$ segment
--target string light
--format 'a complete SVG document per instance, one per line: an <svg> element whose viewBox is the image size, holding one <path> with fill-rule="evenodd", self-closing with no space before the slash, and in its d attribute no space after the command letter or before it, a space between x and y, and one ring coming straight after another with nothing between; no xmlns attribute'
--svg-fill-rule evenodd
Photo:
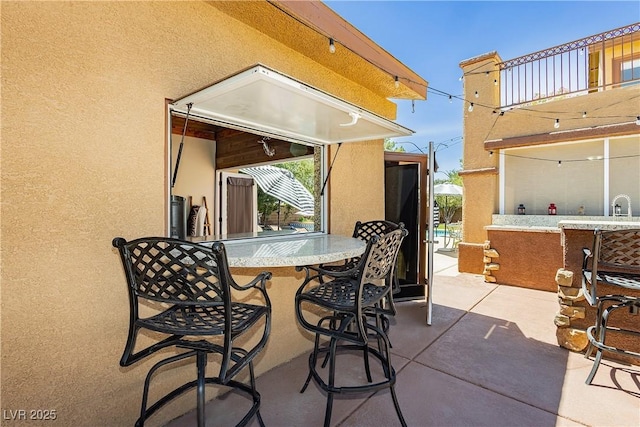
<svg viewBox="0 0 640 427"><path fill-rule="evenodd" d="M640 116L637 116L636 119L636 125L640 126Z"/></svg>
<svg viewBox="0 0 640 427"><path fill-rule="evenodd" d="M452 95L449 95L449 103L452 103Z"/></svg>
<svg viewBox="0 0 640 427"><path fill-rule="evenodd" d="M333 54L334 52L335 54L336 49L333 38L329 38L329 52Z"/></svg>
<svg viewBox="0 0 640 427"><path fill-rule="evenodd" d="M479 94L478 91L475 91L475 95L474 93L475 98L479 98Z"/></svg>
<svg viewBox="0 0 640 427"><path fill-rule="evenodd" d="M586 118L587 116L587 112L585 111L584 113L583 111L582 118Z"/></svg>
<svg viewBox="0 0 640 427"><path fill-rule="evenodd" d="M474 108L474 104L475 103L471 102L468 108L468 111L471 112L472 112Z"/></svg>
<svg viewBox="0 0 640 427"><path fill-rule="evenodd" d="M528 156L524 156L502 152L505 157L512 157L521 159L556 163L559 168L563 162L568 163L601 161L607 160L607 161L623 159L632 158L639 158L640 156L636 154L628 155L615 156L605 157L601 155L595 156L589 156L585 158L557 160L552 158L544 158Z"/></svg>
<svg viewBox="0 0 640 427"><path fill-rule="evenodd" d="M555 120L554 127L556 129L560 128L560 121L557 117Z"/></svg>
<svg viewBox="0 0 640 427"><path fill-rule="evenodd" d="M497 86L498 84L498 83L497 79L494 79L494 86Z"/></svg>
<svg viewBox="0 0 640 427"><path fill-rule="evenodd" d="M395 88L399 88L400 84L398 76L395 76L395 80L394 82Z"/></svg>
<svg viewBox="0 0 640 427"><path fill-rule="evenodd" d="M489 157L492 157L493 155L493 151L489 151Z"/></svg>

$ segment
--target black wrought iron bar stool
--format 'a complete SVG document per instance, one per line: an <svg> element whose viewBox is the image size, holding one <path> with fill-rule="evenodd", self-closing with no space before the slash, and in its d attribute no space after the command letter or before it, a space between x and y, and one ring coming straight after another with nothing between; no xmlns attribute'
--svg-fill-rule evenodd
<svg viewBox="0 0 640 427"><path fill-rule="evenodd" d="M626 309L637 316L640 311L640 229L633 229L609 231L595 229L592 249L583 248L582 286L585 297L591 306L596 307L596 323L587 329L589 344L584 357L590 357L595 347L596 353L593 366L586 380L586 384L591 384L600 364L604 351L615 353L631 357L640 358L640 353L608 344L607 333L622 334L640 339L640 316L635 317L633 329L619 327L609 324L611 314L621 309ZM614 293L603 294L598 291L598 284L613 287L618 291ZM635 291L633 295L628 291Z"/></svg>
<svg viewBox="0 0 640 427"><path fill-rule="evenodd" d="M368 242L375 236L382 236L390 232L400 229L404 229L405 225L401 222L397 224L386 220L373 220L364 222L357 221L353 229L352 237ZM388 332L389 324L389 320L388 316L394 316L396 313L395 305L393 299L393 294L398 293L400 289L397 276L397 271L394 269L393 282L393 288L392 292L379 302L376 312L375 321L382 325L386 332ZM311 268L316 268L318 272L322 273L320 278L329 277L339 272L349 271L354 272L357 266L360 261L361 257L355 257L344 260L344 262L336 264L324 264Z"/></svg>
<svg viewBox="0 0 640 427"><path fill-rule="evenodd" d="M353 269L335 272L328 276L313 266L299 267L305 270L305 280L296 293L296 316L301 326L315 334L314 348L309 357L309 373L301 392L305 391L312 378L327 394L324 425L328 427L330 424L334 395L346 393L360 393L389 388L395 409L401 424L406 425L395 392L396 374L391 362L389 338L379 321L374 324L366 320L371 316L378 318L382 309L380 304L383 299L389 297L393 289L394 271L401 242L408 233L405 229L398 229L381 236L373 236L369 241L363 255ZM343 350L357 350L362 352L368 383L336 387L336 355ZM373 383L369 363L369 356L373 356L381 365L384 379ZM328 354L328 381L324 380L318 371L317 362L321 354ZM311 312L319 308L324 313L318 321L310 320ZM321 343L321 336L328 338L328 343ZM377 345L370 345L373 340Z"/></svg>
<svg viewBox="0 0 640 427"><path fill-rule="evenodd" d="M178 353L160 360L149 370L144 383L140 414L135 426L143 426L146 419L174 398L193 388L197 388L197 426L205 426L205 384L214 384L234 389L251 400L251 406L237 425L245 425L256 415L260 425L264 425L260 413L260 395L256 389L252 359L264 348L270 332L271 318L271 304L266 291L266 282L272 277L270 272L262 272L246 285L238 285L230 274L224 245L218 241L210 247L175 239L148 237L127 242L124 238L115 238L112 245L119 250L125 273L130 304L129 333L120 364L127 367L172 346ZM196 366L196 379L187 382L148 405L149 390L152 377L160 368L194 357ZM136 351L136 342L139 332L144 329L164 334L165 338ZM219 366L214 376L207 376L205 370L211 354ZM255 336L251 348L243 348L235 344L239 337ZM234 379L247 366L249 370L249 384ZM145 310L153 310L154 314L141 318L141 306L145 306Z"/></svg>

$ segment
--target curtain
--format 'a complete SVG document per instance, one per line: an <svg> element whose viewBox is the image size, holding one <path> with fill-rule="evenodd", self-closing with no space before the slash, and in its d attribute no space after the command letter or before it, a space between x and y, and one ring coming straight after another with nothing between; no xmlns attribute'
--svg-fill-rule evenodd
<svg viewBox="0 0 640 427"><path fill-rule="evenodd" d="M254 183L253 178L227 177L227 234L232 234L253 232L253 210L258 208L253 205L253 187Z"/></svg>

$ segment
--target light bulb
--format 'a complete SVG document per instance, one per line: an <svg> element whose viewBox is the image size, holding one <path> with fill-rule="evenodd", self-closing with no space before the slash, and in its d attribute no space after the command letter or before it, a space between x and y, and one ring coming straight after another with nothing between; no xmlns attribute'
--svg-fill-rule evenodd
<svg viewBox="0 0 640 427"><path fill-rule="evenodd" d="M452 103L452 95L449 95L449 103Z"/></svg>
<svg viewBox="0 0 640 427"><path fill-rule="evenodd" d="M475 95L474 93L475 98L479 98L479 94L478 91L475 91Z"/></svg>
<svg viewBox="0 0 640 427"><path fill-rule="evenodd" d="M636 119L636 125L640 126L640 116L637 116Z"/></svg>
<svg viewBox="0 0 640 427"><path fill-rule="evenodd" d="M334 42L334 41L331 37L329 40L329 50L331 54L335 53L336 49Z"/></svg>
<svg viewBox="0 0 640 427"><path fill-rule="evenodd" d="M395 83L394 81L395 88L399 88L400 85L398 76L395 76Z"/></svg>
<svg viewBox="0 0 640 427"><path fill-rule="evenodd" d="M489 151L489 157L492 157L493 155L493 151Z"/></svg>
<svg viewBox="0 0 640 427"><path fill-rule="evenodd" d="M497 79L494 79L494 85L497 86L498 84L498 83Z"/></svg>
<svg viewBox="0 0 640 427"><path fill-rule="evenodd" d="M559 119L555 119L554 128L558 129L560 126L560 124Z"/></svg>
<svg viewBox="0 0 640 427"><path fill-rule="evenodd" d="M558 165L556 166L561 167L562 163L561 161L558 161Z"/></svg>
<svg viewBox="0 0 640 427"><path fill-rule="evenodd" d="M471 112L472 112L474 107L474 103L470 103L469 108L468 106L468 111Z"/></svg>
<svg viewBox="0 0 640 427"><path fill-rule="evenodd" d="M586 118L587 116L587 112L585 111L584 113L583 111L582 118Z"/></svg>
<svg viewBox="0 0 640 427"><path fill-rule="evenodd" d="M460 76L459 79L459 81L463 81L463 76Z"/></svg>

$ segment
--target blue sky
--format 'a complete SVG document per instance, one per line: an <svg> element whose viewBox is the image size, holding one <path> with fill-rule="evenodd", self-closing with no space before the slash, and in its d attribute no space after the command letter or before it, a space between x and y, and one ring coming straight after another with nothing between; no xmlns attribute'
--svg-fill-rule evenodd
<svg viewBox="0 0 640 427"><path fill-rule="evenodd" d="M327 5L378 44L429 82L429 87L455 95L462 95L459 62L494 50L505 60L634 23L640 21L640 1L374 1L355 1L325 1ZM429 92L426 102L416 100L414 113L410 102L399 100L397 122L417 132L412 137L394 139L398 141L411 141L427 152L428 141L432 141L439 146L436 157L441 171L459 169L462 156L462 101L455 99L450 103L448 98ZM402 144L407 152L418 152L412 144Z"/></svg>

